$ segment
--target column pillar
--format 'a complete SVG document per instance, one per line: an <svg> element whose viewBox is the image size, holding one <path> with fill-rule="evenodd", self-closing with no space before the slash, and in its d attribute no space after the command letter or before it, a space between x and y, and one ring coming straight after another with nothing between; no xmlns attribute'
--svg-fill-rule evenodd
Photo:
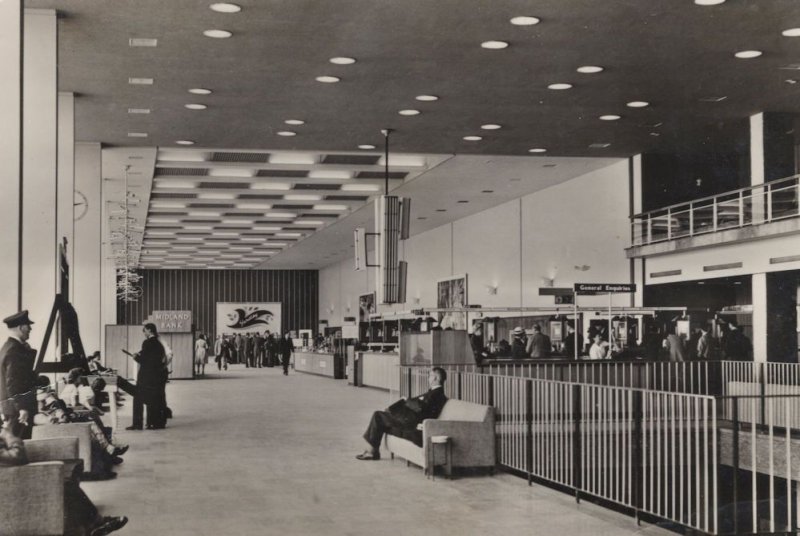
<svg viewBox="0 0 800 536"><path fill-rule="evenodd" d="M3 193L0 198L0 265L0 313L3 317L16 311L20 308L21 293L20 288L21 236L21 211L22 160L21 156L23 128L22 117L22 48L23 31L22 16L23 4L22 0L6 0L0 3L0 70L3 74L0 80L0 122L3 126L3 141L0 145L0 176L3 186Z"/></svg>
<svg viewBox="0 0 800 536"><path fill-rule="evenodd" d="M754 186L763 185L765 181L764 121L764 113L759 113L750 117L750 186ZM765 203L762 189L753 190L752 207L752 221L755 223L763 222L765 217Z"/></svg>
<svg viewBox="0 0 800 536"><path fill-rule="evenodd" d="M753 334L753 355L755 361L763 362L767 362L767 278L765 273L757 273L752 275Z"/></svg>
<svg viewBox="0 0 800 536"><path fill-rule="evenodd" d="M74 268L74 234L75 196L74 192L75 184L74 156L75 148L74 119L74 94L70 92L58 92L57 174L57 238L60 242L63 238L67 238L67 259L70 267ZM70 279L69 299L74 298L74 280ZM71 277L74 273L74 269L71 269Z"/></svg>
<svg viewBox="0 0 800 536"><path fill-rule="evenodd" d="M57 212L57 41L56 11L31 9L24 12L24 34L23 103L24 125L23 141L22 264L22 305L29 310L37 326L31 337L31 343L34 348L40 347L56 292L58 273L56 260L58 239L56 228ZM50 343L50 349L55 348L55 336Z"/></svg>
<svg viewBox="0 0 800 536"><path fill-rule="evenodd" d="M77 312L80 323L81 336L86 351L103 350L101 346L101 334L104 329L101 317L101 288L103 259L102 254L102 223L101 216L103 207L102 194L101 143L77 142L75 146L74 166L75 172L75 212L73 246L74 250L72 269L72 302Z"/></svg>

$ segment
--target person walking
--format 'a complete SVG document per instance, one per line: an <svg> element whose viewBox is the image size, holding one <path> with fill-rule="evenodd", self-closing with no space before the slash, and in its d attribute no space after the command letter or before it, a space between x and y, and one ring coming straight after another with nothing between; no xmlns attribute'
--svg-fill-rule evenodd
<svg viewBox="0 0 800 536"><path fill-rule="evenodd" d="M290 332L286 332L285 336L281 340L279 344L280 348L280 352L283 370L283 375L288 375L288 370L291 357L294 351L294 347Z"/></svg>

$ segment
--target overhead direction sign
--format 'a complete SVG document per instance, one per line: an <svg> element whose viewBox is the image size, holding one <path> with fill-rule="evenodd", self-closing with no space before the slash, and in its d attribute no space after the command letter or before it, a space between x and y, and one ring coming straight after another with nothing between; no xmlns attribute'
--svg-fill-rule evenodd
<svg viewBox="0 0 800 536"><path fill-rule="evenodd" d="M580 294L602 294L625 293L631 293L636 292L636 284L622 283L575 283L574 288L575 293Z"/></svg>

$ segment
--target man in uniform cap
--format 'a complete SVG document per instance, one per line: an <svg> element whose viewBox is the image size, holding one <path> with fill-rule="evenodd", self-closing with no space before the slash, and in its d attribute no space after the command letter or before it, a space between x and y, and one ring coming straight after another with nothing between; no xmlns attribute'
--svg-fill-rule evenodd
<svg viewBox="0 0 800 536"><path fill-rule="evenodd" d="M37 409L36 392L38 377L34 371L36 351L31 348L28 342L33 323L29 318L27 309L2 319L10 331L9 337L0 350L0 410L6 419L17 419L20 423L28 425L22 432L23 438L29 438L31 431L30 427Z"/></svg>

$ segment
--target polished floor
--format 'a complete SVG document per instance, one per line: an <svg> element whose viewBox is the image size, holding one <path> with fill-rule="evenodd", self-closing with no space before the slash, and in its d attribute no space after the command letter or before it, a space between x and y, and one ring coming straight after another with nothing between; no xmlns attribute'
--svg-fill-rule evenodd
<svg viewBox="0 0 800 536"><path fill-rule="evenodd" d="M174 381L168 385L168 400L176 415L165 431L120 432L119 439L132 445L115 481L83 483L84 488L106 515L126 514L131 521L119 534L156 536L171 535L431 535L580 535L669 534L652 526L638 527L632 518L586 503L576 504L572 497L540 486L527 486L525 480L508 474L467 476L451 480L427 480L418 469L399 460L359 461L353 457L365 447L361 436L372 410L388 405L388 393L349 386L344 382L293 372L284 377L279 369L247 369L236 365L226 372L209 371L205 379ZM120 414L121 428L130 424L130 398Z"/></svg>

